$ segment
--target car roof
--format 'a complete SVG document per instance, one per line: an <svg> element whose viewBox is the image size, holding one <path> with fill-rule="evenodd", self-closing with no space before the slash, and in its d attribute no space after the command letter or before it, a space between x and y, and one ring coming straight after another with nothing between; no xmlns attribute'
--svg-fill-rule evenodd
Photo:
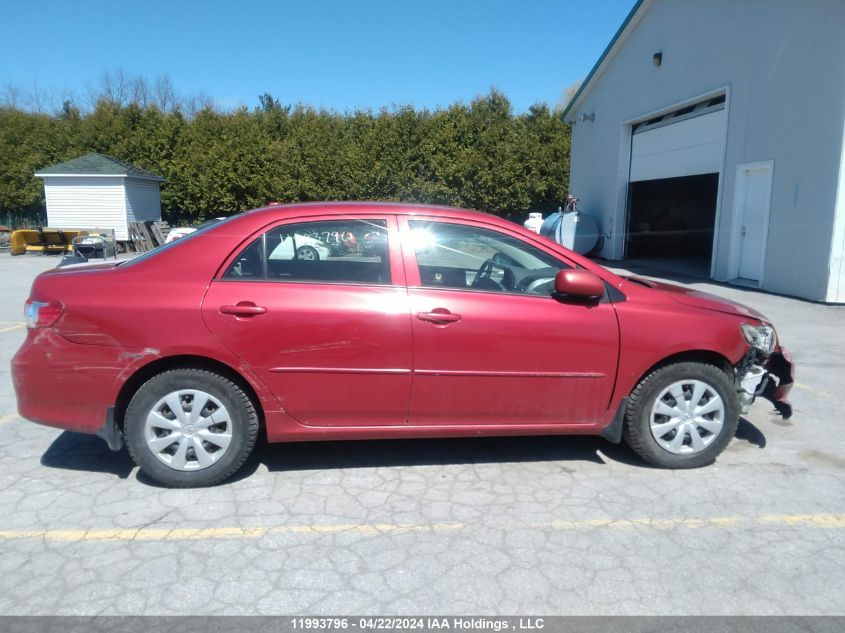
<svg viewBox="0 0 845 633"><path fill-rule="evenodd" d="M264 215L275 215L288 212L292 214L302 211L304 215L334 214L353 213L357 214L370 212L382 214L413 215L431 215L499 224L506 226L512 226L512 224L495 215L478 211L469 210L446 206L415 203L348 201L334 201L332 202L311 202L269 206L257 208L246 212L249 216Z"/></svg>

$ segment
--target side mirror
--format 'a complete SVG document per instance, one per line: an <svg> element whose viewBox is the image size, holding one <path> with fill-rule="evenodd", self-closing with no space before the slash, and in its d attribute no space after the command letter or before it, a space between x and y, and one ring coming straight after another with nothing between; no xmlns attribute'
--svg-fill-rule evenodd
<svg viewBox="0 0 845 633"><path fill-rule="evenodd" d="M587 270L577 269L565 269L560 271L556 274L554 286L555 294L586 299L597 299L603 296L605 292L605 285L602 279Z"/></svg>

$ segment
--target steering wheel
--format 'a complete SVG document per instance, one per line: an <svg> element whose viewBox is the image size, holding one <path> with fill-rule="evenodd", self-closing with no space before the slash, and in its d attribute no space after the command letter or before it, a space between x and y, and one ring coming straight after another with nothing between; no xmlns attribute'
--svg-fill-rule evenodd
<svg viewBox="0 0 845 633"><path fill-rule="evenodd" d="M542 287L554 282L554 278L541 278L537 279L531 280L525 285L523 291L526 294L549 294L544 292L538 292Z"/></svg>
<svg viewBox="0 0 845 633"><path fill-rule="evenodd" d="M475 288L479 287L480 284L490 279L493 271L494 264L491 259L487 259L478 270L470 286L470 287Z"/></svg>

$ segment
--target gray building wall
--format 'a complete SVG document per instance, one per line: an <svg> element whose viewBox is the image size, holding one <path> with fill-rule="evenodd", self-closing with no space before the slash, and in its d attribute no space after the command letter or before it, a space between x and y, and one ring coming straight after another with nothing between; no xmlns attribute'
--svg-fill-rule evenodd
<svg viewBox="0 0 845 633"><path fill-rule="evenodd" d="M838 289L829 294L830 266L838 270L844 239L833 235L845 126L845 3L841 0L655 0L642 6L639 22L633 23L619 50L567 118L575 121L572 139L571 190L582 199L580 209L597 217L607 236L602 255L614 259L622 256L630 143L630 122L709 93L727 89L727 123L724 167L720 179L713 275L717 280L731 280L732 221L737 164L774 160L771 212L762 286L768 290L818 300L837 300ZM595 121L577 122L580 113L595 113ZM663 52L662 66L652 65L652 53ZM837 230L845 232L845 222L838 221ZM831 287L845 287L831 277ZM840 251L831 255L832 241Z"/></svg>

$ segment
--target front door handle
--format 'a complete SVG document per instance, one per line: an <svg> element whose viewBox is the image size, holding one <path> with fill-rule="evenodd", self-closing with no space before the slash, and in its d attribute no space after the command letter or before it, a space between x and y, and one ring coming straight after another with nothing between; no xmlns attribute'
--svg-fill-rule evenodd
<svg viewBox="0 0 845 633"><path fill-rule="evenodd" d="M459 314L455 314L444 308L436 308L428 312L418 312L417 317L418 319L438 324L450 323L460 321L463 317Z"/></svg>
<svg viewBox="0 0 845 633"><path fill-rule="evenodd" d="M220 313L230 315L241 317L249 317L263 314L267 312L266 308L249 301L242 301L232 305L224 305L219 308Z"/></svg>

